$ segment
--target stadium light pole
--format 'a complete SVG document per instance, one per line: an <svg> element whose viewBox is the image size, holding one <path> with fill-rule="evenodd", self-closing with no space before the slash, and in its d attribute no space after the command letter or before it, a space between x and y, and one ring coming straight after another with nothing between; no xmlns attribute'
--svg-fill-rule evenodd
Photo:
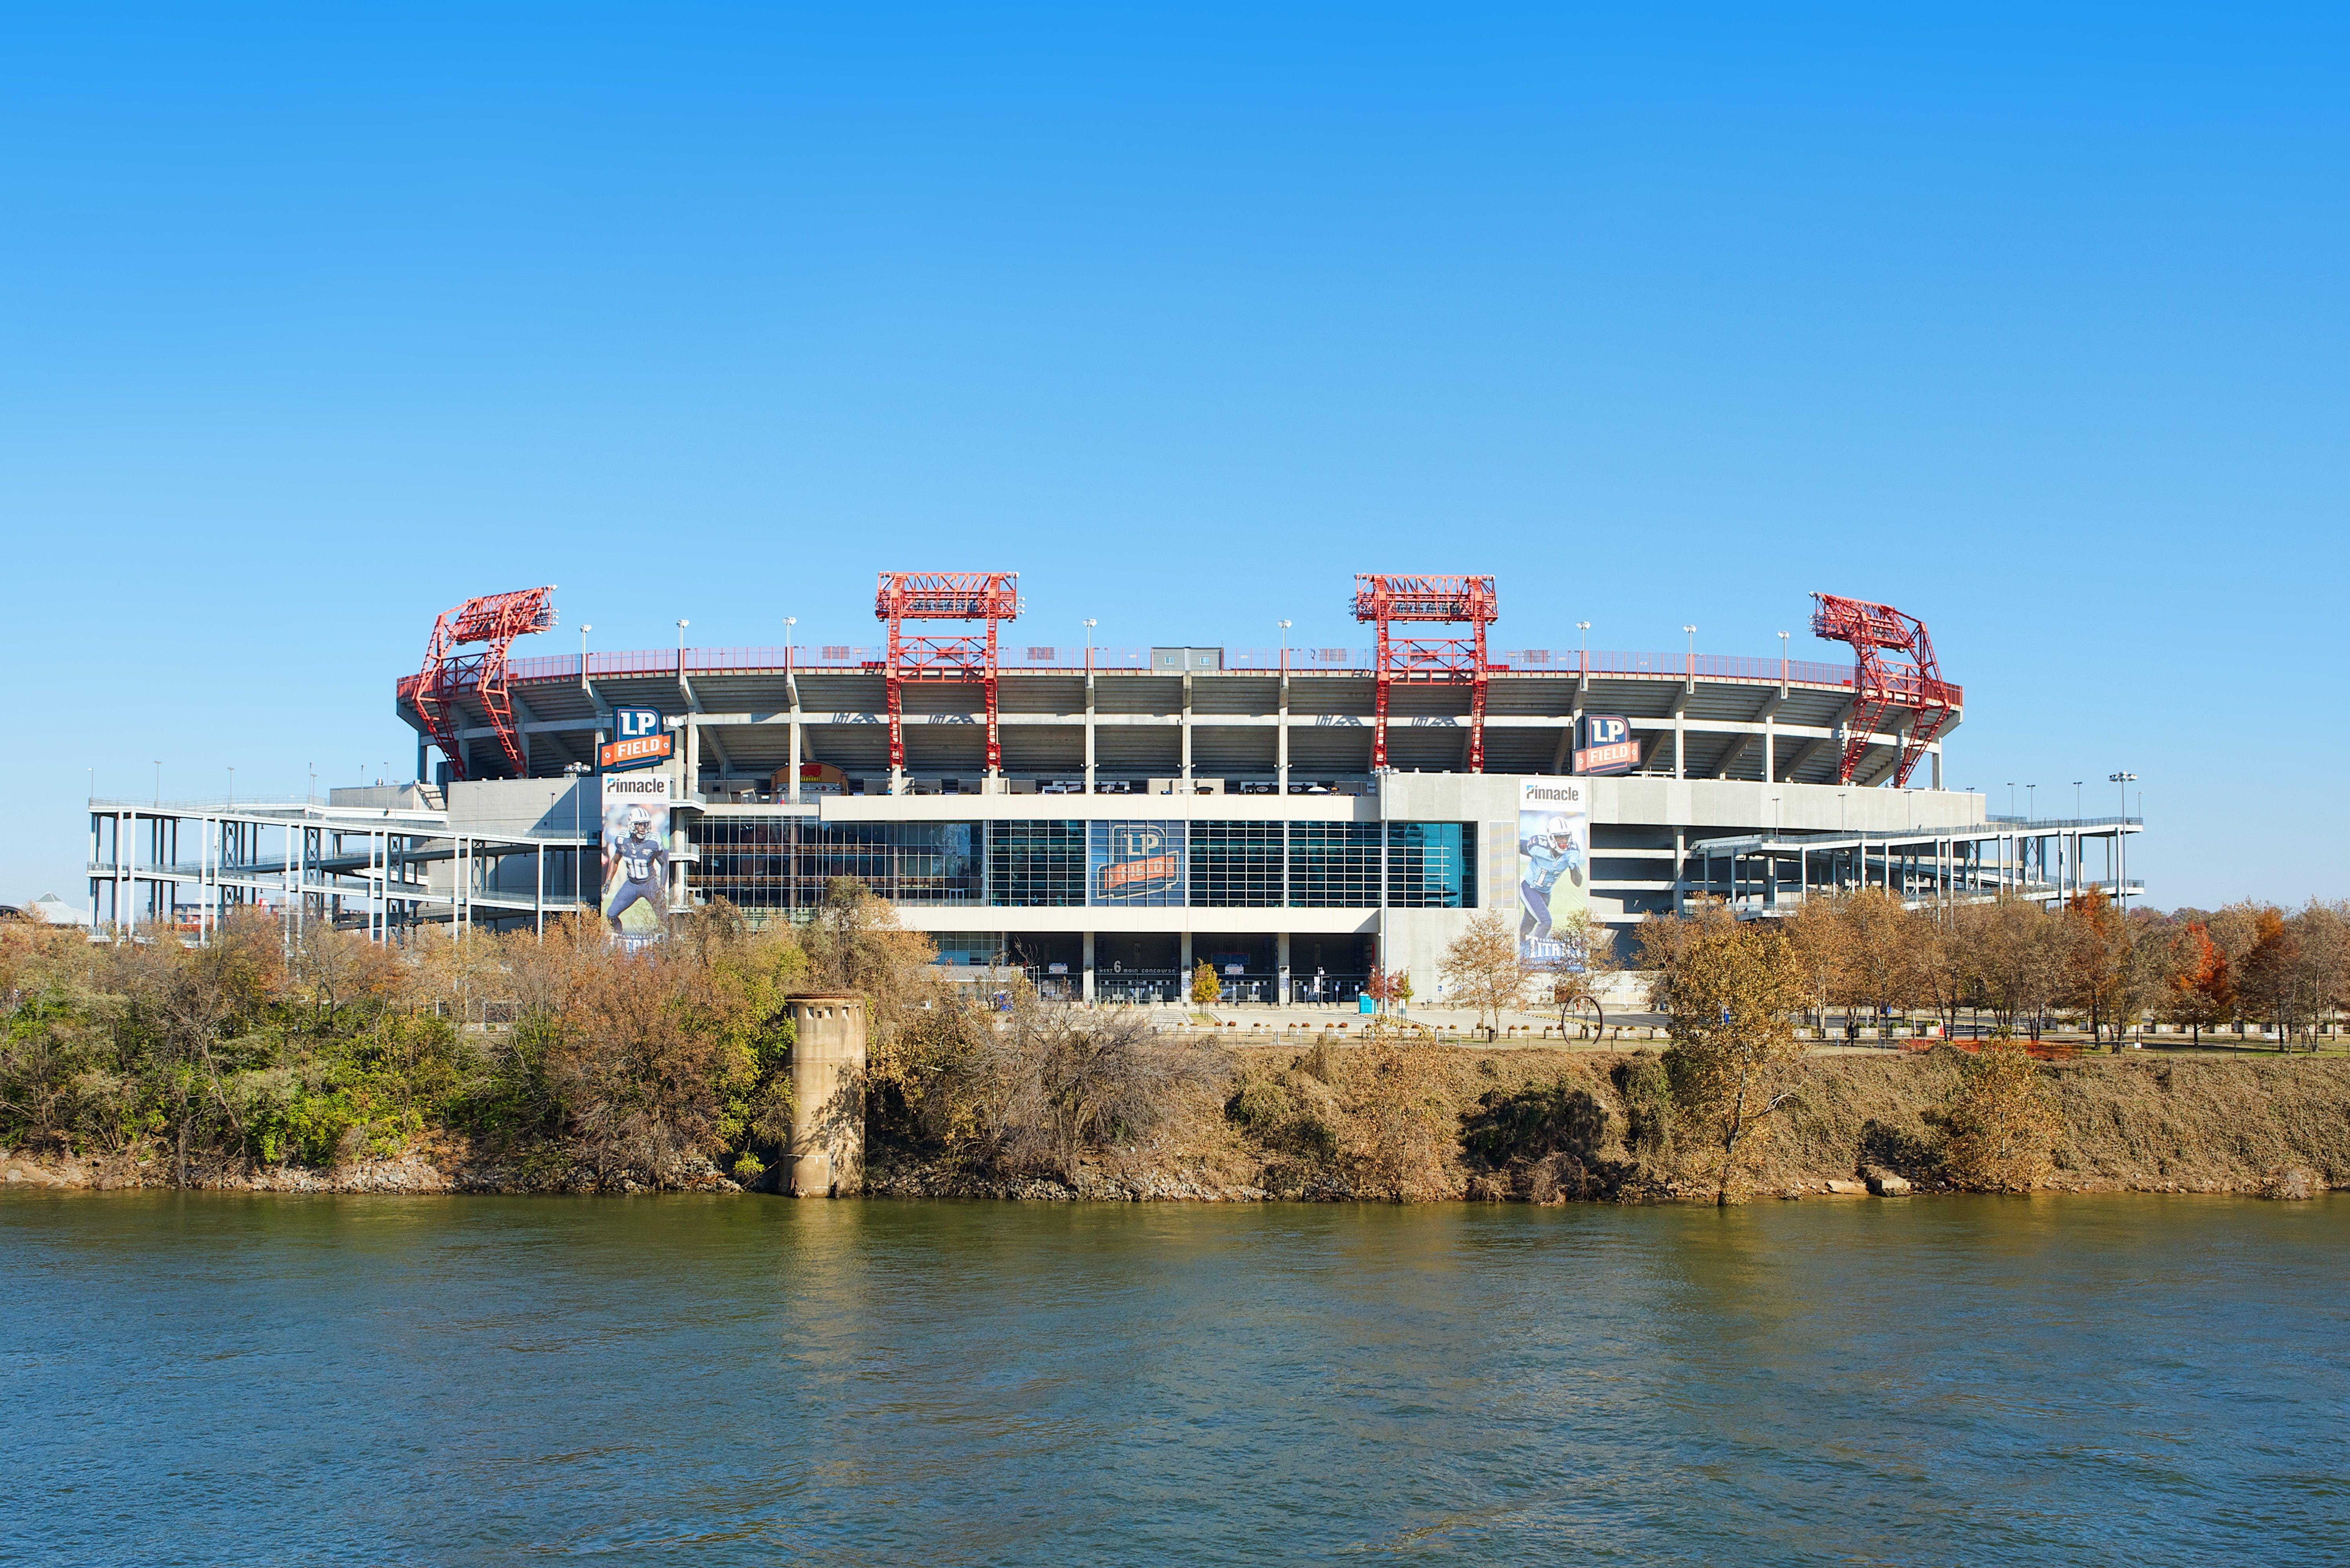
<svg viewBox="0 0 2350 1568"><path fill-rule="evenodd" d="M1783 687L1787 682L1790 668L1789 647L1789 632L1781 630L1776 634L1782 643L1782 678Z"/></svg>
<svg viewBox="0 0 2350 1568"><path fill-rule="evenodd" d="M1587 680L1588 671L1588 633L1592 623L1587 620L1579 620L1575 623L1579 633L1579 673Z"/></svg>
<svg viewBox="0 0 2350 1568"><path fill-rule="evenodd" d="M2116 860L2115 881L2116 900L2126 915L2126 838L2117 823L2115 839ZM2116 784L2119 795L2119 809L2123 824L2126 823L2128 786L2138 778L2133 772L2118 771L2109 775L2109 781Z"/></svg>
<svg viewBox="0 0 2350 1568"><path fill-rule="evenodd" d="M581 657L579 679L583 691L588 691L588 638L592 629L592 624L583 622L579 628L581 649Z"/></svg>
<svg viewBox="0 0 2350 1568"><path fill-rule="evenodd" d="M1094 618L1085 618L1082 622L1085 630L1086 647L1085 668L1090 677L1093 666L1093 635L1097 620Z"/></svg>
<svg viewBox="0 0 2350 1568"><path fill-rule="evenodd" d="M1693 680L1694 671L1694 633L1697 628L1694 625L1686 624L1681 628L1688 636L1688 663L1687 668L1689 678Z"/></svg>
<svg viewBox="0 0 2350 1568"><path fill-rule="evenodd" d="M1285 673L1287 661L1287 633L1293 624L1290 619L1284 618L1277 622L1281 636L1281 668Z"/></svg>

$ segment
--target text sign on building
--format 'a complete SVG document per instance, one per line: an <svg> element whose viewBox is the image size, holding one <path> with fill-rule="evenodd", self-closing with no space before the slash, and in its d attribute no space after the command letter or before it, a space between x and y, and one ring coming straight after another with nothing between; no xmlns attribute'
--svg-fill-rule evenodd
<svg viewBox="0 0 2350 1568"><path fill-rule="evenodd" d="M1588 801L1582 781L1571 778L1532 778L1520 781L1517 857L1521 909L1518 929L1521 960L1539 970L1582 969L1584 957L1573 934L1577 916L1588 907L1586 867L1588 854Z"/></svg>
<svg viewBox="0 0 2350 1568"><path fill-rule="evenodd" d="M614 710L615 739L598 749L598 766L603 772L622 771L666 760L672 755L674 734L664 727L660 711L647 708L625 708Z"/></svg>
<svg viewBox="0 0 2350 1568"><path fill-rule="evenodd" d="M666 928L670 812L677 801L672 780L665 774L603 779L599 784L601 885L598 906L606 927L630 951L659 939Z"/></svg>
<svg viewBox="0 0 2350 1568"><path fill-rule="evenodd" d="M1627 773L1638 764L1639 746L1626 718L1617 716L1586 715L1582 722L1582 732L1574 752L1573 773L1583 775L1603 775Z"/></svg>

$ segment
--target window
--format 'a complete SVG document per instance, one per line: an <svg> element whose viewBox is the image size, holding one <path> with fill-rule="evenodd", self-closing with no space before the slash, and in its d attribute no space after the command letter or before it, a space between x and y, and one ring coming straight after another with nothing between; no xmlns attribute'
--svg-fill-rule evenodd
<svg viewBox="0 0 2350 1568"><path fill-rule="evenodd" d="M1103 820L1089 824L1089 904L1114 907L1181 907L1186 901L1185 855L1185 826L1180 820Z"/></svg>
<svg viewBox="0 0 2350 1568"><path fill-rule="evenodd" d="M998 821L988 823L988 903L994 907L1081 907L1087 900L1087 825L1072 821Z"/></svg>
<svg viewBox="0 0 2350 1568"><path fill-rule="evenodd" d="M1290 824L1290 906L1299 908L1371 908L1380 904L1381 824L1309 822Z"/></svg>
<svg viewBox="0 0 2350 1568"><path fill-rule="evenodd" d="M1388 904L1401 909L1460 909L1475 907L1476 832L1474 824L1400 822L1388 824Z"/></svg>
<svg viewBox="0 0 2350 1568"><path fill-rule="evenodd" d="M1277 908L1284 904L1284 841L1283 823L1194 822L1189 829L1189 904L1201 908Z"/></svg>

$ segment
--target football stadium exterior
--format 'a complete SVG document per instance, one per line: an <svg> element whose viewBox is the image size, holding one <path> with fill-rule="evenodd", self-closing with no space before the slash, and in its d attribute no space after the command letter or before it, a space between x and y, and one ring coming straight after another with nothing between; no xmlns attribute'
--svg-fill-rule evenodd
<svg viewBox="0 0 2350 1568"><path fill-rule="evenodd" d="M1783 915L1822 889L1879 885L1915 903L2135 888L2119 867L2131 818L2032 820L1987 815L1982 794L1943 788L1943 744L1964 717L1963 691L1940 678L1924 627L1888 607L1818 595L1812 627L1854 650L1836 664L1708 656L1487 647L1499 600L1492 577L1358 577L1353 609L1374 637L1370 648L1049 647L1010 642L1019 598L1011 574L882 574L878 645L677 649L509 659L513 639L555 624L550 588L472 600L440 619L421 670L399 681L396 707L418 735L419 784L338 792L327 803L155 806L92 803L92 921L205 923L242 900L393 936L422 920L509 926L592 906L626 940L655 940L668 909L724 898L756 919L794 919L820 905L836 877L863 881L959 966L1018 965L1045 987L1099 1000L1173 1000L1198 962L1214 967L1231 1001L1348 1002L1378 971L1409 970L1426 998L1444 950L1480 913L1500 913L1536 964L1573 956L1560 935L1582 913L1617 929L1711 896L1749 919Z"/></svg>

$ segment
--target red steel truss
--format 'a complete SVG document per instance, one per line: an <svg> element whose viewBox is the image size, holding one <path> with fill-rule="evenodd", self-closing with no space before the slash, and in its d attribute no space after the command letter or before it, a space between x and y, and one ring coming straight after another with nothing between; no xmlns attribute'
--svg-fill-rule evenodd
<svg viewBox="0 0 2350 1568"><path fill-rule="evenodd" d="M1001 771L998 701L997 622L1015 619L1019 609L1016 573L942 573L880 572L875 604L875 617L888 624L888 649L884 673L889 713L889 762L894 775L905 766L902 716L902 682L908 680L979 681L984 692L986 771L992 775ZM985 633L946 637L905 636L900 629L904 620L984 621Z"/></svg>
<svg viewBox="0 0 2350 1568"><path fill-rule="evenodd" d="M1391 684L1469 684L1471 688L1470 773L1482 773L1482 731L1488 684L1486 627L1499 618L1494 576L1358 575L1353 607L1357 621L1377 623L1375 710L1372 764L1375 771L1387 767L1387 730ZM1392 622L1469 623L1473 630L1470 638L1417 639L1391 637Z"/></svg>
<svg viewBox="0 0 2350 1568"><path fill-rule="evenodd" d="M1814 634L1824 639L1846 642L1856 649L1855 711L1846 731L1838 773L1840 782L1851 783L1857 763L1890 713L1902 711L1913 715L1903 741L1894 784L1906 786L1917 765L1955 714L1957 689L1941 679L1925 623L1889 606L1814 592ZM1884 651L1908 653L1915 663L1896 663L1880 657Z"/></svg>
<svg viewBox="0 0 2350 1568"><path fill-rule="evenodd" d="M553 628L557 622L550 587L473 597L438 618L412 691L412 701L431 740L448 757L452 779L469 776L463 750L457 741L458 697L473 694L487 714L510 770L518 776L527 770L507 691L507 653L515 638ZM459 648L484 644L479 652L459 653Z"/></svg>

